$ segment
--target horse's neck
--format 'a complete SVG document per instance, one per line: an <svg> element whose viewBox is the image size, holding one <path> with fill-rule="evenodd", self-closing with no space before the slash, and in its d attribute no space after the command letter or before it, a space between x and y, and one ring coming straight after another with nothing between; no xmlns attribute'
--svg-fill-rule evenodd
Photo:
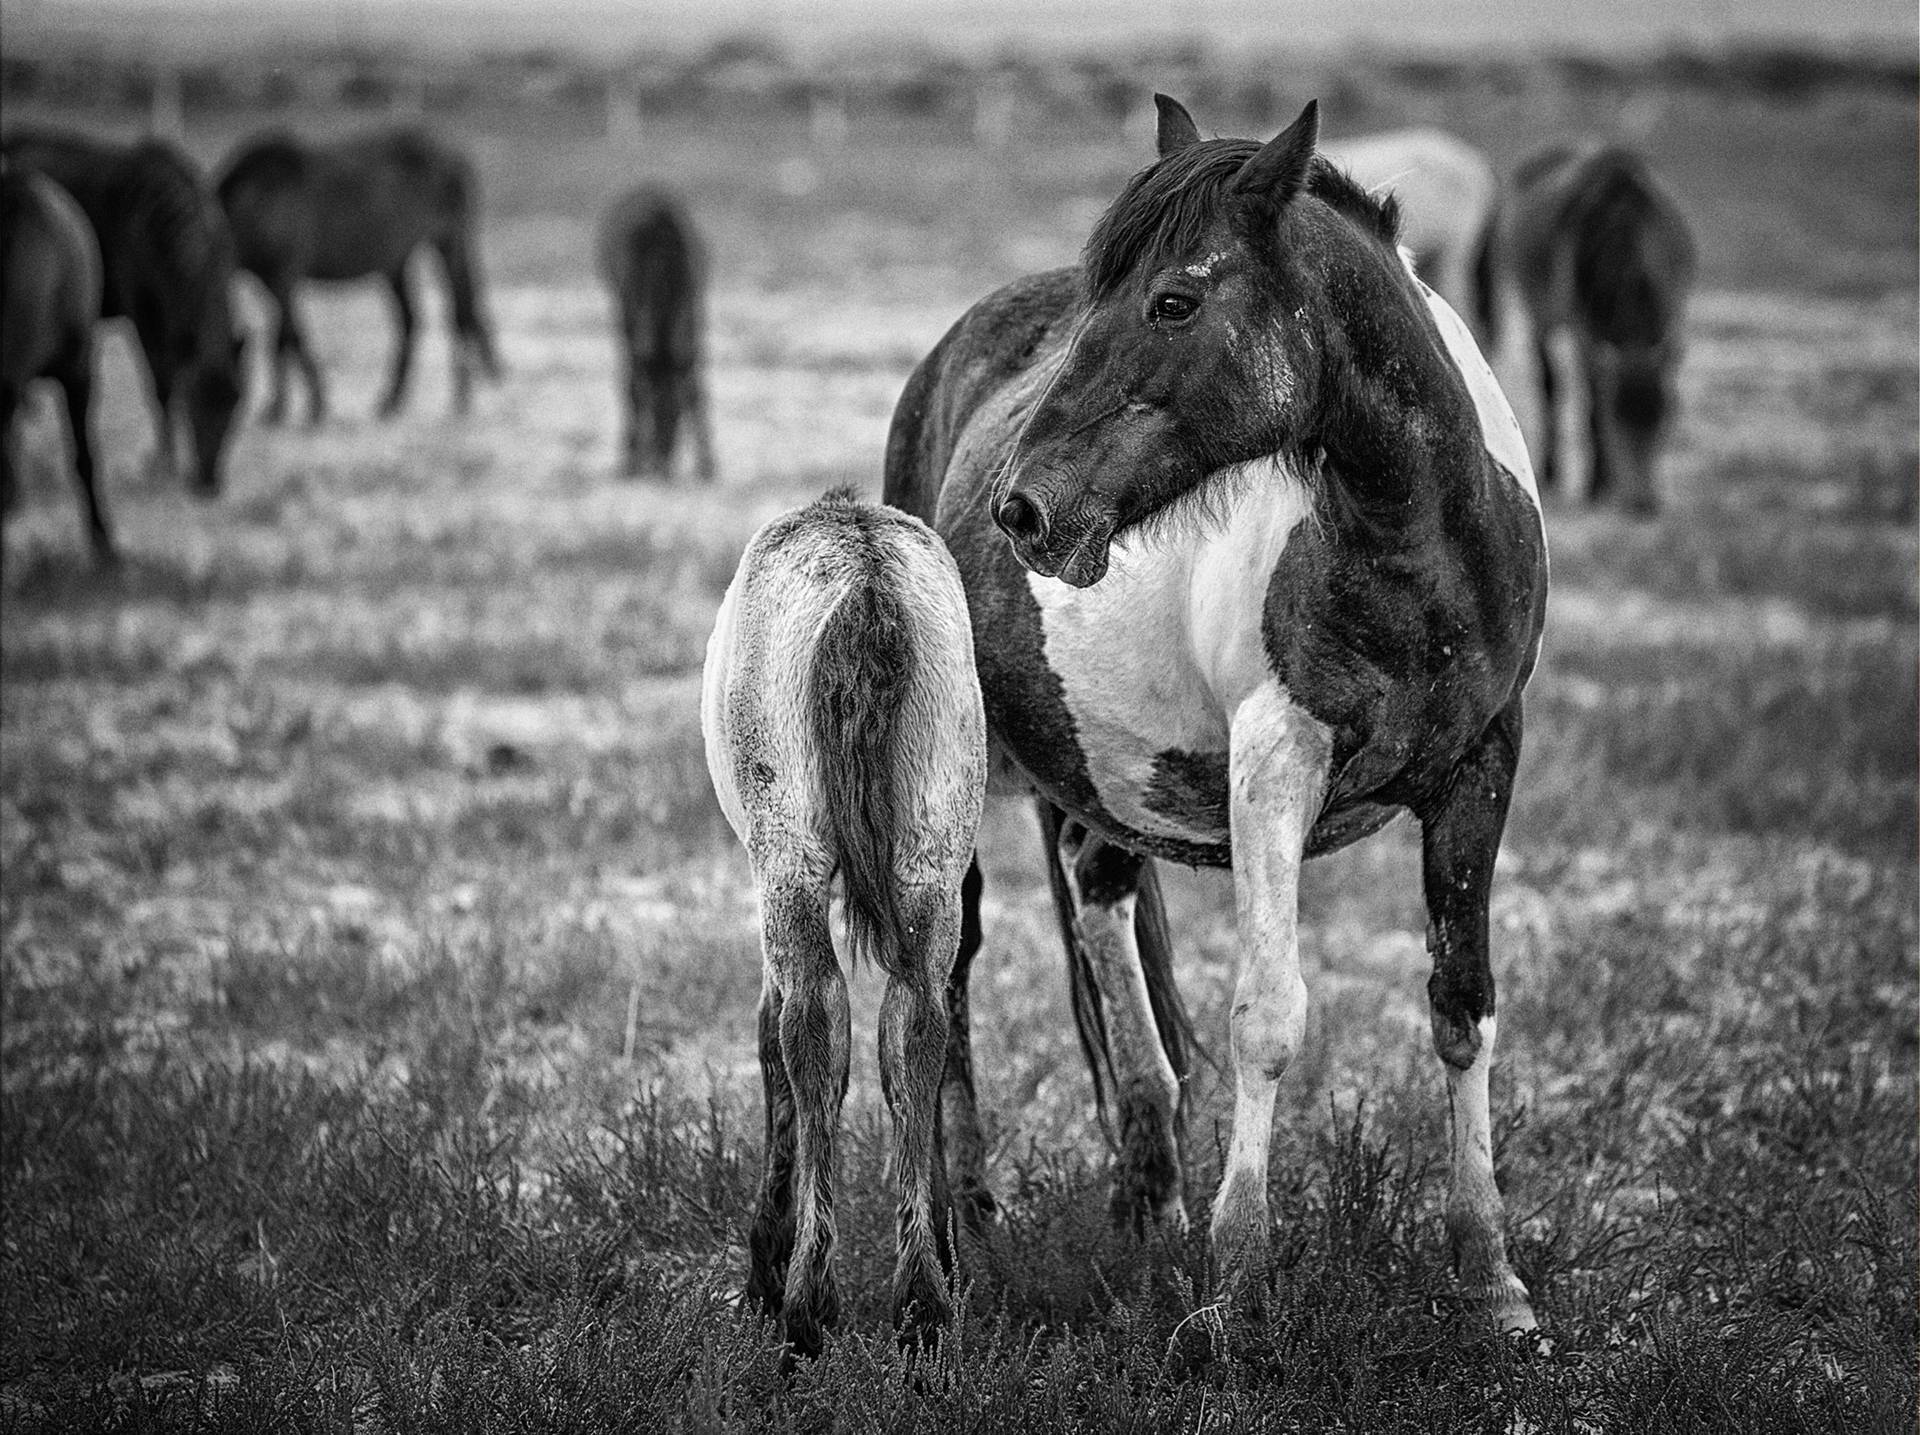
<svg viewBox="0 0 1920 1435"><path fill-rule="evenodd" d="M1321 444L1338 472L1362 503L1403 504L1484 462L1474 396L1444 328L1440 346L1432 341L1439 320L1418 280L1395 261L1396 275L1373 263L1358 264L1344 276L1339 295L1339 310L1349 317L1340 332L1344 362L1332 367L1333 393L1322 395L1326 417ZM1459 339L1479 357L1463 327Z"/></svg>

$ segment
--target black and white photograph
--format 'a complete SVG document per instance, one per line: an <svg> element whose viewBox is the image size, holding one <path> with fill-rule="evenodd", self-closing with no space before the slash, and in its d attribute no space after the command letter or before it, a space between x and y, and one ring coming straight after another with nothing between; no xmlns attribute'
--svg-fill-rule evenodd
<svg viewBox="0 0 1920 1435"><path fill-rule="evenodd" d="M0 1431L340 1435L1899 1435L1920 1413L1920 22L1910 0L541 0L0 0Z"/></svg>

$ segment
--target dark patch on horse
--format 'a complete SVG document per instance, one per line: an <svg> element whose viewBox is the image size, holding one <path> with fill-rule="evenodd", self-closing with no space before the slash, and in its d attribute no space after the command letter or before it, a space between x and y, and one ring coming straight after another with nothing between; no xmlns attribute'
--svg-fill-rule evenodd
<svg viewBox="0 0 1920 1435"><path fill-rule="evenodd" d="M1200 752L1168 748L1155 755L1152 773L1145 794L1145 804L1152 810L1193 831L1227 831L1229 826L1228 753Z"/></svg>

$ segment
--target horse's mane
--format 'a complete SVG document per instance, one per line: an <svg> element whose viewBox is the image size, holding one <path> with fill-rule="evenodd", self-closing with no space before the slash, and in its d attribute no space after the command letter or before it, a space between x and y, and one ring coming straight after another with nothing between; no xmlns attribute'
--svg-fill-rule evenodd
<svg viewBox="0 0 1920 1435"><path fill-rule="evenodd" d="M1191 144L1136 173L1097 223L1082 254L1083 274L1091 298L1107 296L1140 263L1156 264L1197 245L1209 224L1228 206L1230 186L1241 169L1262 146L1250 140L1224 139ZM1313 158L1306 190L1392 249L1400 239L1398 205L1390 195L1377 200L1347 174L1318 155Z"/></svg>

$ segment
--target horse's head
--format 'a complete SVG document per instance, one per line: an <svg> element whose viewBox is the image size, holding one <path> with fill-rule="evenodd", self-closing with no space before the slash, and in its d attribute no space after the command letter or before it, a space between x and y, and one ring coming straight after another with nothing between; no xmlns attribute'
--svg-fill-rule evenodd
<svg viewBox="0 0 1920 1435"><path fill-rule="evenodd" d="M1654 344L1605 347L1593 360L1600 379L1602 413L1595 414L1595 430L1602 449L1595 461L1608 469L1607 484L1629 512L1650 516L1659 510L1657 459L1674 410L1673 371L1677 358L1678 340L1670 338Z"/></svg>
<svg viewBox="0 0 1920 1435"><path fill-rule="evenodd" d="M1322 372L1340 359L1326 320L1331 227L1351 222L1302 192L1347 182L1314 157L1319 122L1315 103L1265 147L1243 140L1203 140L1185 108L1158 95L1160 160L1135 176L1095 227L1084 256L1085 305L1065 356L1025 422L994 517L1030 570L1084 588L1105 576L1111 541L1198 492L1211 476L1251 460L1311 452ZM1383 275L1398 266L1388 242L1370 260ZM1374 216L1391 240L1391 205Z"/></svg>
<svg viewBox="0 0 1920 1435"><path fill-rule="evenodd" d="M191 372L186 384L186 414L193 441L195 464L193 479L195 491L206 498L218 494L221 484L221 465L233 423L244 393L245 339L230 332L224 340L213 341Z"/></svg>

